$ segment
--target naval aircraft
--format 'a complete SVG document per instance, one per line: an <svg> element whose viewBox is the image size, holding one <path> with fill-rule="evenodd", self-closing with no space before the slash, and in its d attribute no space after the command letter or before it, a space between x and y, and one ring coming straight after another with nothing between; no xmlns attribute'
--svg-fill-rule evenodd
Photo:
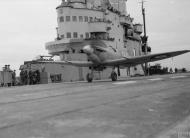
<svg viewBox="0 0 190 138"><path fill-rule="evenodd" d="M109 67L113 69L111 73L111 77L112 81L117 81L117 74L115 70L117 67L119 73L119 68L131 67L134 66L145 63L157 61L173 57L189 52L190 52L190 50L184 50L180 51L168 52L163 53L153 54L138 56L131 57L129 56L124 56L121 54L122 52L117 50L111 46L108 46L102 43L92 43L83 46L82 51L87 55L88 59L88 61L36 61L39 63L54 63L59 64L76 66L81 67L89 67L91 70L91 72L86 75L86 78L88 82L92 82L93 78L93 71L96 70L103 70L107 67Z"/></svg>

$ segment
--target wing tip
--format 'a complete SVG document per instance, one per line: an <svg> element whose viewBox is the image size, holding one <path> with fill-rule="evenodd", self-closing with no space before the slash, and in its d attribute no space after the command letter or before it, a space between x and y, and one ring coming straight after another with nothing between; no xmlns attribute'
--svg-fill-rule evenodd
<svg viewBox="0 0 190 138"><path fill-rule="evenodd" d="M183 50L179 51L175 51L182 54L190 52L190 50Z"/></svg>
<svg viewBox="0 0 190 138"><path fill-rule="evenodd" d="M190 50L183 50L182 52L186 53L190 52Z"/></svg>

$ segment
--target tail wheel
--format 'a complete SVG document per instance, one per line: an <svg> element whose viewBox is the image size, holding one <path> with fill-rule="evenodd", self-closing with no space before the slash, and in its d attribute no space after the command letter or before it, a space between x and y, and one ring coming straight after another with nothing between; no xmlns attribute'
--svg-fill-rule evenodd
<svg viewBox="0 0 190 138"><path fill-rule="evenodd" d="M89 73L88 73L86 77L87 81L90 83L91 83L93 79L93 75Z"/></svg>
<svg viewBox="0 0 190 138"><path fill-rule="evenodd" d="M112 82L113 81L117 81L117 76L116 72L112 72L111 75Z"/></svg>

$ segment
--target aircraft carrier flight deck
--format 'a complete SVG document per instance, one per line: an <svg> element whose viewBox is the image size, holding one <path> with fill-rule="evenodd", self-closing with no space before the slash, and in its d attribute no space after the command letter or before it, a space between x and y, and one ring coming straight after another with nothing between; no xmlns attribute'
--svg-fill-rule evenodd
<svg viewBox="0 0 190 138"><path fill-rule="evenodd" d="M189 104L190 94L190 84L190 73L186 73L184 74L175 74L150 77L124 78L116 82L106 81L96 81L92 83L81 82L69 83L50 84L30 86L25 86L6 88L0 88L0 137L3 138L90 138L159 138L190 137L190 116L190 108Z"/></svg>

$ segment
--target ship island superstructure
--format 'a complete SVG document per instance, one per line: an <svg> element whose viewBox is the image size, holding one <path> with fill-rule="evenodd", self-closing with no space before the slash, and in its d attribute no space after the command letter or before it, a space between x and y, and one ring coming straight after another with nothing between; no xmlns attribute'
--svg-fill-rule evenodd
<svg viewBox="0 0 190 138"><path fill-rule="evenodd" d="M95 43L97 44L100 43L122 52L120 53L124 56L138 56L144 54L141 33L142 35L143 30L141 24L134 24L133 21L134 19L127 13L126 8L126 0L66 0L68 1L62 0L62 3L56 8L57 12L57 21L58 25L57 30L57 36L55 40L51 42L46 43L46 48L49 54L59 56L61 60L88 61L88 56L81 50L85 45ZM86 76L90 69L91 68L80 67L76 67L65 65L63 68L63 81L72 81L85 80ZM138 66L125 69L120 69L120 75L122 76L139 74L144 75L143 66L140 65ZM94 79L105 79L110 77L111 68L110 70L109 68L101 71L97 71Z"/></svg>

